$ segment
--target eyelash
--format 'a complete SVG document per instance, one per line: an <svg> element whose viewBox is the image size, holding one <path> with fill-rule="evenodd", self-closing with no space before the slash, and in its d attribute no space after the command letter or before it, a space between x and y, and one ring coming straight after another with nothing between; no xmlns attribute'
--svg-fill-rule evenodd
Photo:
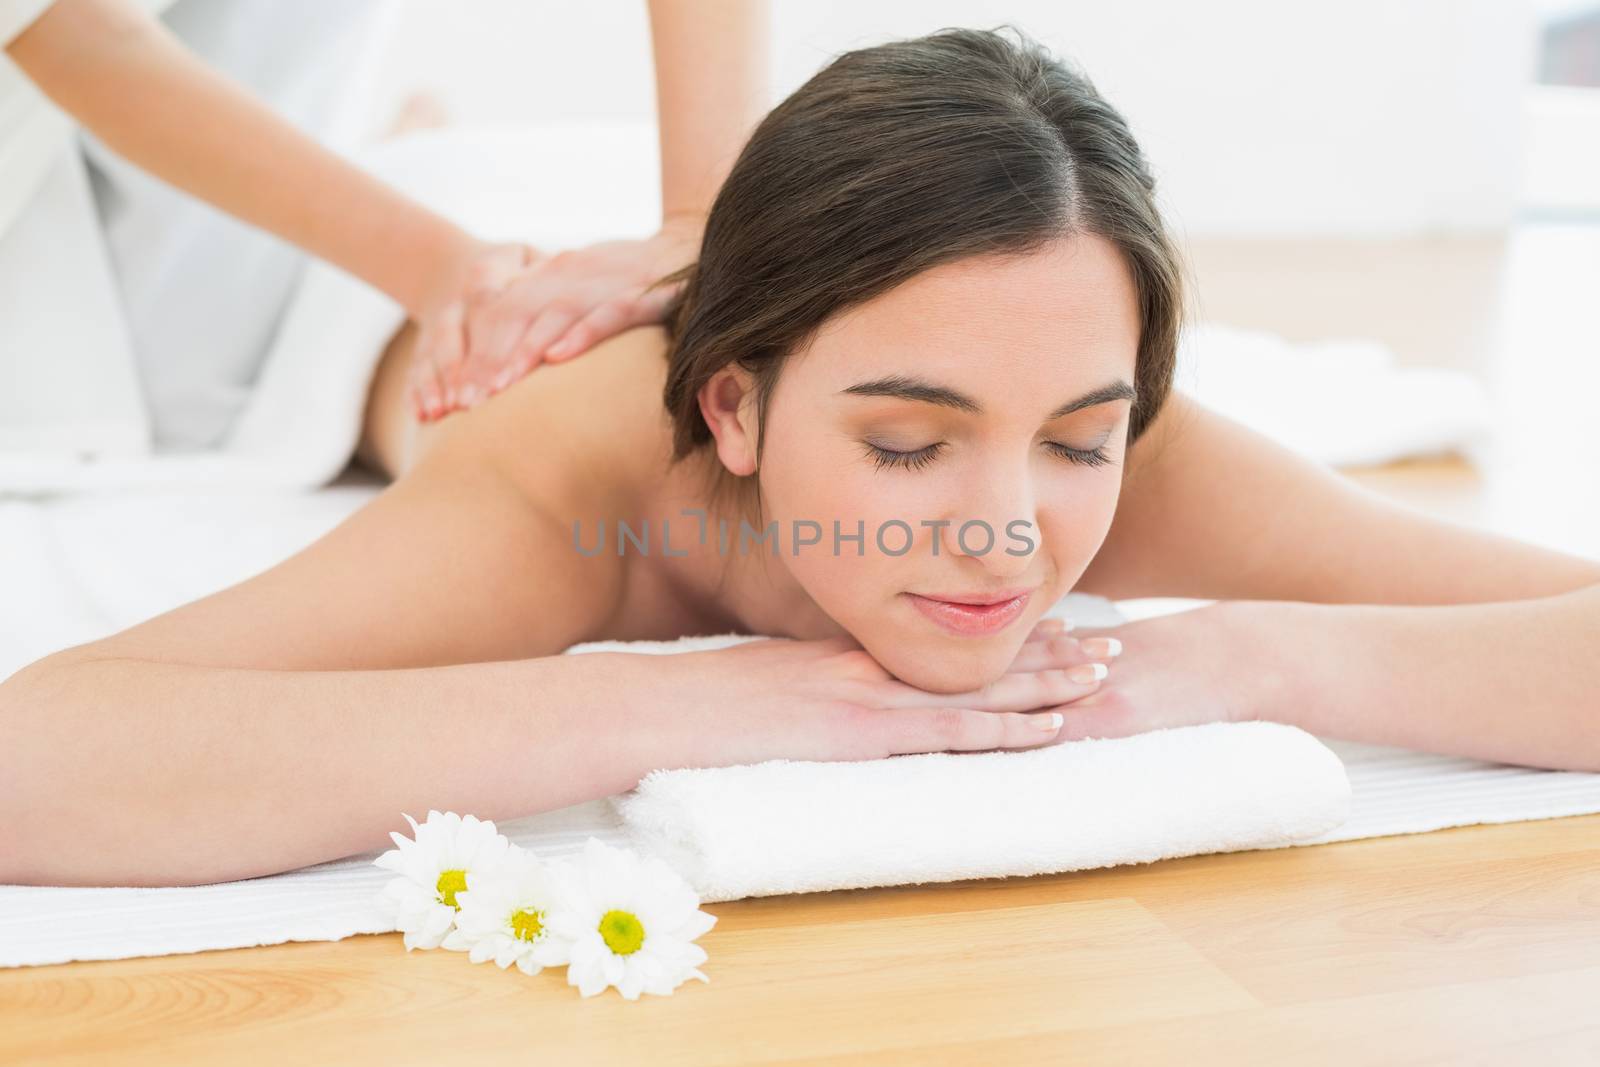
<svg viewBox="0 0 1600 1067"><path fill-rule="evenodd" d="M877 469L892 468L919 470L931 463L943 446L942 441L914 451L902 452L882 448L867 441L866 445ZM1103 446L1089 451L1069 448L1056 442L1045 442L1058 456L1071 462L1090 467L1100 467L1111 461Z"/></svg>

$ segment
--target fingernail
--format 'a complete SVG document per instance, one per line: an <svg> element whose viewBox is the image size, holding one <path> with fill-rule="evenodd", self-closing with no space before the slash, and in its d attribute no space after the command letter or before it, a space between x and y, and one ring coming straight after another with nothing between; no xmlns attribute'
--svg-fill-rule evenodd
<svg viewBox="0 0 1600 1067"><path fill-rule="evenodd" d="M1035 715L1035 724L1042 732L1054 732L1060 728L1064 720L1062 714L1058 712L1053 712L1046 715Z"/></svg>
<svg viewBox="0 0 1600 1067"><path fill-rule="evenodd" d="M1108 665L1098 662L1086 664L1081 664L1069 669L1068 676L1072 681L1082 684L1089 684L1104 679L1109 673Z"/></svg>
<svg viewBox="0 0 1600 1067"><path fill-rule="evenodd" d="M485 398L482 391L476 384L470 384L463 387L460 393L461 402L471 407L481 402Z"/></svg>
<svg viewBox="0 0 1600 1067"><path fill-rule="evenodd" d="M1113 637L1084 638L1080 644L1085 654L1094 657L1116 657L1122 650L1121 640Z"/></svg>
<svg viewBox="0 0 1600 1067"><path fill-rule="evenodd" d="M548 347L545 352L545 356L553 356L558 358L567 354L571 347L571 343L570 339L562 339Z"/></svg>

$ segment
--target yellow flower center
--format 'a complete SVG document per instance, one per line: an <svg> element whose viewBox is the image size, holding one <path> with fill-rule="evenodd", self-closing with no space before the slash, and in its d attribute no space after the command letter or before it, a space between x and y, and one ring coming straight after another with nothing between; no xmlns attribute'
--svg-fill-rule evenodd
<svg viewBox="0 0 1600 1067"><path fill-rule="evenodd" d="M602 916L598 929L606 945L616 954L627 955L637 951L643 943L645 932L641 922L633 913L620 910L610 910Z"/></svg>
<svg viewBox="0 0 1600 1067"><path fill-rule="evenodd" d="M544 913L538 910L520 909L512 913L510 920L510 924L514 937L521 940L530 941L536 940L544 933L542 920Z"/></svg>
<svg viewBox="0 0 1600 1067"><path fill-rule="evenodd" d="M466 888L466 871L462 869L451 869L440 872L436 885L439 895L439 900L453 908L459 909L459 905L456 900L456 894Z"/></svg>

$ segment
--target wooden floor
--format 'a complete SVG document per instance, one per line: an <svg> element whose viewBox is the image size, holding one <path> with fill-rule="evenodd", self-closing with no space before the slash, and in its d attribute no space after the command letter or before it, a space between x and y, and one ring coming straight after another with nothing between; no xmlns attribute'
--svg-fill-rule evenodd
<svg viewBox="0 0 1600 1067"><path fill-rule="evenodd" d="M625 1002L613 990L585 1001L557 969L529 977L444 950L405 953L397 935L0 972L0 1063L331 1064L873 1064L1519 1064L1600 1064L1600 814L1278 850L1223 854L1061 875L804 895L707 905L719 924L702 938L710 983L689 982L672 996Z"/></svg>
<svg viewBox="0 0 1600 1067"><path fill-rule="evenodd" d="M0 1064L196 1063L915 1064L1600 1064L1600 816L1586 816L1209 857L1053 876L795 896L707 905L720 921L703 939L710 985L689 982L672 997L625 1002L612 991L584 1001L557 970L530 978L442 950L405 954L397 934L189 955L0 971ZM1193 246L1206 317L1301 338L1356 334L1387 340L1404 360L1480 372L1494 388L1504 444L1483 469L1444 459L1349 473L1411 506L1600 558L1600 343L1592 314L1600 287L1600 227L1524 227L1508 237L1392 242L1237 242Z"/></svg>

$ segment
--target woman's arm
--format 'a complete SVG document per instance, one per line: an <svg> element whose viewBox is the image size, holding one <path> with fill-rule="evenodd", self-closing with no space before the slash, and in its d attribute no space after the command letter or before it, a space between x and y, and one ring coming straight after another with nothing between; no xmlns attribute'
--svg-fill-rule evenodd
<svg viewBox="0 0 1600 1067"><path fill-rule="evenodd" d="M44 658L0 684L0 880L78 884L175 884L252 876L381 846L400 811L455 806L492 819L543 810L628 788L671 747L623 701L608 699L616 669L606 657L551 655L587 637L613 607L621 585L615 556L580 557L570 549L570 530L544 515L500 470L466 419L462 431L438 442L417 468L321 539L264 573L113 635Z"/></svg>
<svg viewBox="0 0 1600 1067"><path fill-rule="evenodd" d="M1223 606L1241 625L1239 668L1254 671L1262 682L1254 717L1286 722L1324 736L1545 768L1600 772L1600 585L1551 596L1493 603L1437 606L1336 605L1244 600Z"/></svg>
<svg viewBox="0 0 1600 1067"><path fill-rule="evenodd" d="M648 0L656 84L664 222L686 216L703 219L753 127L768 110L769 16L767 0Z"/></svg>
<svg viewBox="0 0 1600 1067"><path fill-rule="evenodd" d="M1176 392L1172 401L1133 450L1112 531L1077 588L1117 599L1155 595L1215 599L1217 605L1126 624L1118 677L1069 721L1068 736L1121 736L1157 726L1238 716L1291 723L1323 736L1549 768L1600 771L1600 563L1439 520L1399 506Z"/></svg>
<svg viewBox="0 0 1600 1067"><path fill-rule="evenodd" d="M382 846L402 811L453 809L501 819L547 810L627 790L675 749L669 720L641 717L617 694L618 655L592 654L409 669L323 670L211 667L120 656L93 649L34 664L0 686L0 883L68 885L162 885L210 883L273 873ZM283 623L281 617L261 620L263 632Z"/></svg>
<svg viewBox="0 0 1600 1067"><path fill-rule="evenodd" d="M198 60L158 20L127 0L58 0L7 47L7 54L46 95L133 164L243 220L262 228L358 276L394 298L415 317L424 318L466 289L472 262L492 252L451 223L350 164L292 126L231 81Z"/></svg>
<svg viewBox="0 0 1600 1067"><path fill-rule="evenodd" d="M1177 392L1129 453L1122 494L1109 534L1075 588L1114 599L1154 596L1217 599L1291 600L1331 604L1461 604L1546 597L1600 583L1600 563L1438 519L1398 505Z"/></svg>
<svg viewBox="0 0 1600 1067"><path fill-rule="evenodd" d="M577 553L568 516L633 517L615 485L639 478L621 469L637 451L618 449L618 425L659 415L659 396L636 388L639 357L660 357L657 342L641 336L524 382L501 399L439 426L415 468L321 539L266 572L111 636L50 655L0 683L0 883L170 885L249 877L385 846L401 812L453 807L493 819L525 815L627 790L648 770L791 759L871 759L899 753L1034 746L1051 737L1032 710L1063 704L1099 686L1070 680L1063 671L1090 658L1066 636L1029 642L1005 678L980 692L934 695L898 682L850 641L763 641L702 653L554 655L576 642L606 636L625 587L620 555ZM550 447L523 448L531 425Z"/></svg>
<svg viewBox="0 0 1600 1067"><path fill-rule="evenodd" d="M408 387L419 420L430 421L482 402L543 364L572 358L603 340L635 326L657 323L685 281L657 284L696 259L712 201L753 128L768 109L768 13L766 0L650 0L648 5L657 100L662 216L659 231L648 237L601 241L539 259L453 304L419 337Z"/></svg>

